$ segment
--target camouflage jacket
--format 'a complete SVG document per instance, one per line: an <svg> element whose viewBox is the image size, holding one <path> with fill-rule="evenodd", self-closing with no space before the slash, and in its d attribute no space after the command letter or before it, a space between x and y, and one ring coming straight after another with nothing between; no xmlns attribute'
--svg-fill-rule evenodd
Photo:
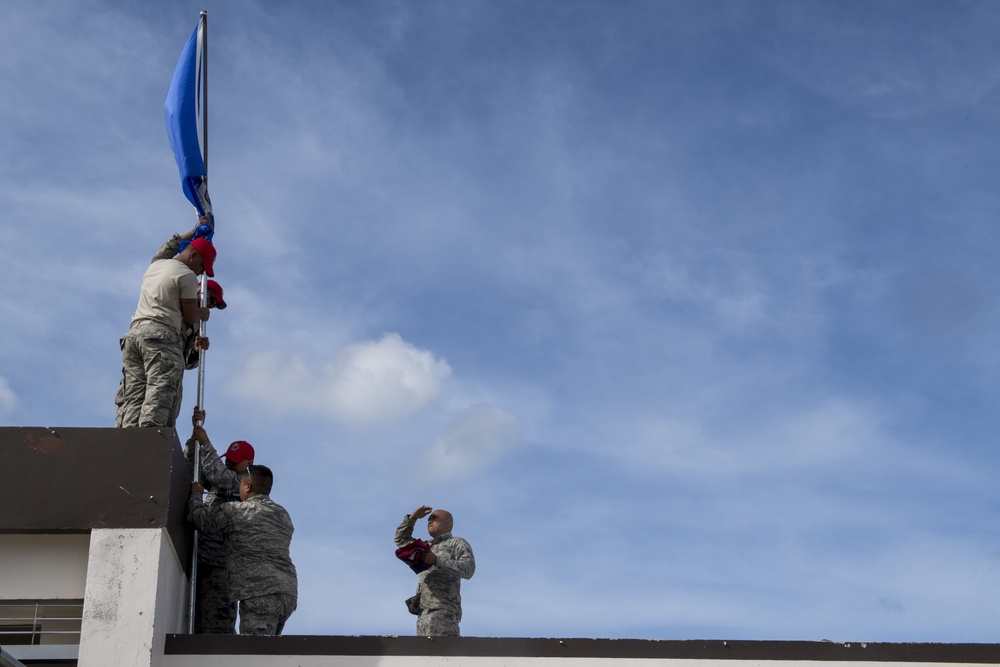
<svg viewBox="0 0 1000 667"><path fill-rule="evenodd" d="M239 501L239 490L241 475L228 468L211 443L200 447L201 457L201 483L207 491L211 493L207 501L208 505L217 502ZM193 435L186 443L184 454L193 475L193 463L195 443Z"/></svg>
<svg viewBox="0 0 1000 667"><path fill-rule="evenodd" d="M226 467L213 445L201 446L201 457L202 463L200 481L208 493L205 501L210 507L228 502L238 502L240 498L239 493L240 475ZM215 566L221 568L226 566L226 558L223 535L217 532L200 531L198 543L198 564ZM190 470L193 474L195 440L193 436L186 443L184 454Z"/></svg>
<svg viewBox="0 0 1000 667"><path fill-rule="evenodd" d="M446 609L455 614L457 619L461 620L461 598L460 591L461 579L470 579L475 571L475 559L471 548L467 541L448 533L430 541L431 550L437 558L436 564L429 569L419 574L417 593L421 610ZM397 546L404 546L413 540L412 533L415 521L407 514L397 528L394 541Z"/></svg>
<svg viewBox="0 0 1000 667"><path fill-rule="evenodd" d="M289 548L294 528L287 511L264 494L255 495L243 502L216 503L210 506L204 504L199 494L191 494L188 505L188 518L199 530L222 532L225 537L227 575L229 579L231 602L269 594L280 593L297 596L297 574L290 557Z"/></svg>

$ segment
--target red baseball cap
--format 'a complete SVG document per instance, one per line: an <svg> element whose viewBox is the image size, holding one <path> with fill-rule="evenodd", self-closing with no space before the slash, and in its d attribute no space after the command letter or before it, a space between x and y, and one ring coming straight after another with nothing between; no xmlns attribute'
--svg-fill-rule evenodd
<svg viewBox="0 0 1000 667"><path fill-rule="evenodd" d="M223 455L234 463L239 463L243 461L253 461L255 453L252 445L245 441L234 441Z"/></svg>
<svg viewBox="0 0 1000 667"><path fill-rule="evenodd" d="M203 265L206 275L210 277L214 277L213 264L216 257L216 250L212 242L202 237L193 239L190 243L190 247L194 248L199 253L203 259Z"/></svg>
<svg viewBox="0 0 1000 667"><path fill-rule="evenodd" d="M220 284L213 280L208 280L207 283L209 292L215 300L217 309L225 309L227 305L223 298L223 290Z"/></svg>

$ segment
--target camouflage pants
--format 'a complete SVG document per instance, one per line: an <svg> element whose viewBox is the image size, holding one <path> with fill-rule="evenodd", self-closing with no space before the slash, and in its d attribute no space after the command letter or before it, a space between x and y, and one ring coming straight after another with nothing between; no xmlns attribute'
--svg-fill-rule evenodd
<svg viewBox="0 0 1000 667"><path fill-rule="evenodd" d="M419 636L460 636L459 625L460 617L450 610L444 609L436 609L432 610L422 610L416 625L416 634Z"/></svg>
<svg viewBox="0 0 1000 667"><path fill-rule="evenodd" d="M184 369L183 344L180 334L168 326L150 321L142 321L134 324L121 340L123 371L123 378L120 387L120 402L116 417L116 427L173 427L180 407L178 397Z"/></svg>
<svg viewBox="0 0 1000 667"><path fill-rule="evenodd" d="M297 606L297 597L289 594L271 594L244 599L239 602L240 630L240 635L265 635L269 636L280 635L284 627L285 623Z"/></svg>
<svg viewBox="0 0 1000 667"><path fill-rule="evenodd" d="M237 611L237 604L230 601L226 567L211 565L199 562L196 589L196 607L195 634L235 634Z"/></svg>
<svg viewBox="0 0 1000 667"><path fill-rule="evenodd" d="M125 380L123 373L123 378L121 379L115 400L116 410L116 427L121 428L125 420L124 399L124 392ZM176 416L179 415L183 397L183 380L178 385L172 411L174 418L176 424Z"/></svg>

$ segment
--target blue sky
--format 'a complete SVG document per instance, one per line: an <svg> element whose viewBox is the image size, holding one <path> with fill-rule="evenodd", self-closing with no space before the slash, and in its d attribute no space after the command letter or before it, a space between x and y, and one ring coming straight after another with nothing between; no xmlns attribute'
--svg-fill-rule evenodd
<svg viewBox="0 0 1000 667"><path fill-rule="evenodd" d="M449 509L477 554L478 574L464 585L464 635L876 641L993 642L1000 613L996 419L1000 375L996 166L1000 157L1000 6L992 2L574 1L266 2L247 0L166 3L32 0L0 3L0 198L6 250L0 273L0 425L112 426L120 350L148 258L170 234L193 226L164 130L162 103L176 60L202 9L210 11L210 189L217 216L218 276L231 307L211 318L205 426L218 446L247 439L276 474L275 498L293 515L301 597L288 634L411 634L414 624L403 605L416 580L393 556L392 533L402 515L423 503ZM189 373L183 417L193 406L197 377Z"/></svg>

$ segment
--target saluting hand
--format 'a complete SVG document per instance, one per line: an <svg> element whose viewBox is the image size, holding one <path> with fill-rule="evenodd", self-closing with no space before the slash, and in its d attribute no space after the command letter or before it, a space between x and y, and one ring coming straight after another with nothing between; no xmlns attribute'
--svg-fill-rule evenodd
<svg viewBox="0 0 1000 667"><path fill-rule="evenodd" d="M414 510L410 515L410 517L416 520L420 519L428 515L433 509L429 506L423 505Z"/></svg>

